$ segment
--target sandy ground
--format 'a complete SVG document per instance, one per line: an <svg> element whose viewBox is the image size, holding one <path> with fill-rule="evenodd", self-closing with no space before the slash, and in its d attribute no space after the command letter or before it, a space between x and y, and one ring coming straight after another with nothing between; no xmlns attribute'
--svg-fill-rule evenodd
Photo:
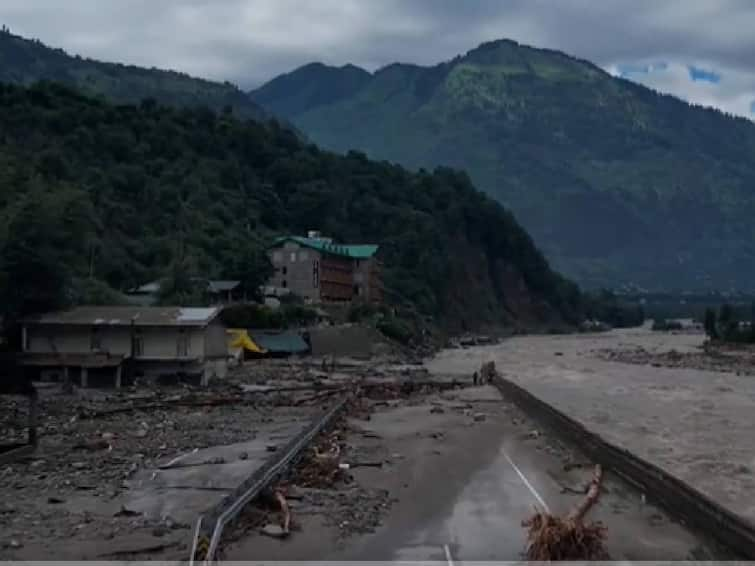
<svg viewBox="0 0 755 566"><path fill-rule="evenodd" d="M653 332L644 328L589 335L543 336L516 337L497 345L444 351L426 364L432 371L455 375L468 375L484 361L494 360L500 372L544 400L580 421L609 440L657 464L745 518L755 522L755 379L741 371L742 358L733 357L730 371L698 369L703 336L698 334L677 334ZM640 349L656 356L667 356L672 350L675 367L631 364L611 360L607 352L631 352Z"/></svg>
<svg viewBox="0 0 755 566"><path fill-rule="evenodd" d="M565 513L584 496L579 494L592 473L592 465L585 458L549 437L515 407L502 401L497 390L489 386L437 393L375 405L369 419L350 418L342 462L381 462L381 467L352 468L349 482L318 491L292 489L296 499L291 502L295 530L287 540L272 539L253 530L224 547L223 557L228 560L271 561L319 560L332 561L449 561L519 560L526 546L526 534L520 522L544 503L555 513ZM657 559L676 560L717 556L712 550L626 486L608 476L600 501L590 516L608 527L607 547L614 559L650 560ZM357 520L361 529L351 529L352 517L370 513L372 521Z"/></svg>

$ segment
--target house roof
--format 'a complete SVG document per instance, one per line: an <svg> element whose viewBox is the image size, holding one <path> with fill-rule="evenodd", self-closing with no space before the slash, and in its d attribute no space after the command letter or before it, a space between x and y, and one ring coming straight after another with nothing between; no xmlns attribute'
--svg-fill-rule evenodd
<svg viewBox="0 0 755 566"><path fill-rule="evenodd" d="M310 248L325 253L356 259L368 259L375 255L379 249L379 245L347 245L334 243L328 239L303 237L297 236L283 236L274 241L273 248L287 242L295 242L302 246Z"/></svg>
<svg viewBox="0 0 755 566"><path fill-rule="evenodd" d="M205 326L215 318L221 311L221 307L199 308L174 307L125 306L81 306L65 311L50 313L28 319L24 323L31 324L105 326L129 326L133 323L136 326Z"/></svg>
<svg viewBox="0 0 755 566"><path fill-rule="evenodd" d="M272 353L278 353L297 354L307 352L310 348L300 335L294 332L282 332L278 333L258 331L249 331L248 333L251 338L260 348Z"/></svg>
<svg viewBox="0 0 755 566"><path fill-rule="evenodd" d="M212 281L212 280L208 282L208 288L210 292L214 293L231 291L239 287L241 283L240 281L230 280L222 280Z"/></svg>
<svg viewBox="0 0 755 566"><path fill-rule="evenodd" d="M154 281L142 285L128 292L135 293L156 294L160 291L161 285L159 281Z"/></svg>
<svg viewBox="0 0 755 566"><path fill-rule="evenodd" d="M209 292L214 293L231 291L240 286L241 281L227 280L207 280L195 277L190 280L194 283L206 283ZM160 292L161 286L161 281L152 281L129 291L129 293L136 294L156 294Z"/></svg>

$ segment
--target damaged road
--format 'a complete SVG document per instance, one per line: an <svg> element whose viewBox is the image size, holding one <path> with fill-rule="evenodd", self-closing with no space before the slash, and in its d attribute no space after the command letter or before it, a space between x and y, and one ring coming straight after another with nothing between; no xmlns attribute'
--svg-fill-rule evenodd
<svg viewBox="0 0 755 566"><path fill-rule="evenodd" d="M585 495L593 473L593 463L551 437L489 386L469 388L420 393L403 398L367 400L361 410L354 410L329 441L339 445L340 475L312 488L301 485L311 476L293 476L285 486L291 512L292 532L287 538L270 537L269 526L280 523L278 511L257 510L256 521L227 541L223 555L226 560L276 561L307 560L438 560L442 561L521 560L527 546L527 531L521 524L538 509L566 515ZM608 474L590 517L607 525L606 548L613 559L685 559L716 556L716 552L620 481Z"/></svg>

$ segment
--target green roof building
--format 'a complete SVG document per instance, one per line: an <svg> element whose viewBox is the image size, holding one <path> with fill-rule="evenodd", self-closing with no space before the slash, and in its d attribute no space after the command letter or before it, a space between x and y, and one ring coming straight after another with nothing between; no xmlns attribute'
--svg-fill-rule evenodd
<svg viewBox="0 0 755 566"><path fill-rule="evenodd" d="M383 293L380 262L378 258L379 246L372 244L343 244L334 242L331 238L322 237L318 232L310 232L306 237L289 235L277 238L269 249L269 255L275 270L266 290L267 295L277 295L293 293L313 303L328 302L351 302L356 301L372 303L382 302Z"/></svg>

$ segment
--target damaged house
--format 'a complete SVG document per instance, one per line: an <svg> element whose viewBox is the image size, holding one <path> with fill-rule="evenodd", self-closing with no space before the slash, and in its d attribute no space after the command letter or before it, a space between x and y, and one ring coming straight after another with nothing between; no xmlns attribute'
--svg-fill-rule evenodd
<svg viewBox="0 0 755 566"><path fill-rule="evenodd" d="M170 375L181 375L198 378L205 385L211 378L225 376L227 353L225 328L219 318L221 308L143 307L102 307L82 306L66 311L47 314L23 321L22 330L23 353L20 358L22 364L28 368L36 368L42 378L66 381L75 379L85 388L94 380L107 380L120 387L123 375L155 377Z"/></svg>

